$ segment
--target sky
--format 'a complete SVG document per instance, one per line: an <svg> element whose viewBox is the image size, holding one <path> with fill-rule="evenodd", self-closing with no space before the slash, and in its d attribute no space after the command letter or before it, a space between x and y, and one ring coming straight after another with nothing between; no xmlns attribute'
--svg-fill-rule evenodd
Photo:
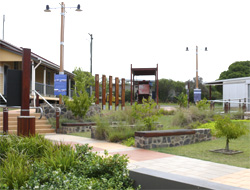
<svg viewBox="0 0 250 190"><path fill-rule="evenodd" d="M192 79L196 74L196 46L198 46L198 58L199 76L206 82L213 81L219 78L220 73L226 70L233 62L250 60L250 0L245 0L64 0L66 8L64 46L64 52L65 70L72 72L76 67L80 67L85 71L90 71L90 38L89 33L93 35L93 48L92 73L102 75L130 79L130 69L132 64L134 68L155 68L158 63L159 69L159 79L165 78L183 82ZM61 19L60 0L0 0L0 38L3 39L3 15L5 15L4 30L4 40L18 47L29 48L35 53L59 65L60 61L60 29ZM47 4L52 8L50 13L43 12ZM81 4L82 12L76 12L74 7ZM150 77L138 77L135 79L154 79L154 75ZM188 46L190 51L185 51ZM207 47L208 51L203 50Z"/></svg>

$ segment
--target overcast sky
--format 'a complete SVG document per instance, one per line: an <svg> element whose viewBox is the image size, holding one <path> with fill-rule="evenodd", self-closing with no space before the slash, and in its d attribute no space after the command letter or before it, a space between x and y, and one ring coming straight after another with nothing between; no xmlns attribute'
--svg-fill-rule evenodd
<svg viewBox="0 0 250 190"><path fill-rule="evenodd" d="M88 33L93 34L93 74L97 74L130 79L130 67L132 63L134 68L153 67L158 63L159 67L159 78L171 79L177 81L185 81L195 77L196 65L196 59L195 46L199 46L199 75L205 82L217 80L221 72L228 69L229 65L236 61L243 61L250 60L250 0L244 0L122 0L64 0L66 7L76 7L79 3L83 12L76 12L74 8L67 8L65 19L65 70L73 71L75 67L80 67L86 71L90 71L90 37ZM58 0L0 0L0 14L1 18L0 33L2 39L3 27L3 15L5 15L5 25L4 40L19 47L29 48L35 53L59 65L60 57L60 9L52 9L50 13L43 12L47 3L51 8L60 7ZM190 51L186 53L185 48L189 47ZM203 50L207 47L208 51Z"/></svg>

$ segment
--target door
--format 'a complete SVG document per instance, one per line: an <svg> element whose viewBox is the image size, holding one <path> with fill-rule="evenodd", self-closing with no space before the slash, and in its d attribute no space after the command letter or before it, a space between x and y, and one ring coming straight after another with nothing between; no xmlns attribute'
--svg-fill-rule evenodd
<svg viewBox="0 0 250 190"><path fill-rule="evenodd" d="M7 72L9 67L5 65L4 66L4 95L7 96Z"/></svg>

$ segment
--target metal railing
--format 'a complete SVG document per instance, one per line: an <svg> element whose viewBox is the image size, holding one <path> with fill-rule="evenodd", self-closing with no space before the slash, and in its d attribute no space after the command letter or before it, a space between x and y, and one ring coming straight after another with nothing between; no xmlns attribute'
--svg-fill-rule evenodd
<svg viewBox="0 0 250 190"><path fill-rule="evenodd" d="M7 101L1 93L0 94L1 98L3 99L6 104L7 102Z"/></svg>
<svg viewBox="0 0 250 190"><path fill-rule="evenodd" d="M43 99L45 103L49 105L51 108L56 110L57 108L59 112L59 115L61 115L61 108L59 107L53 107L42 95L35 90L33 90L34 94L34 103L35 101L35 96L36 98L35 94L36 94Z"/></svg>

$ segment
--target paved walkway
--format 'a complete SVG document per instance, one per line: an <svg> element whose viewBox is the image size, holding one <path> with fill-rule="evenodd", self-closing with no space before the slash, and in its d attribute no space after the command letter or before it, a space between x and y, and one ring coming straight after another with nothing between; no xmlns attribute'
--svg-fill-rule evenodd
<svg viewBox="0 0 250 190"><path fill-rule="evenodd" d="M127 154L129 158L129 164L128 168L131 170L141 168L145 168L158 171L165 172L173 174L177 174L183 176L191 177L195 179L200 179L218 183L227 185L235 187L235 189L239 188L250 189L250 169L243 168L221 164L196 159L173 155L156 152L153 151L124 146L119 144L87 138L79 137L75 136L56 134L51 135L46 135L45 138L55 141L60 141L69 144L88 144L93 147L93 151L97 151L99 154L103 154L106 149L110 155L112 155L117 153L122 154Z"/></svg>

